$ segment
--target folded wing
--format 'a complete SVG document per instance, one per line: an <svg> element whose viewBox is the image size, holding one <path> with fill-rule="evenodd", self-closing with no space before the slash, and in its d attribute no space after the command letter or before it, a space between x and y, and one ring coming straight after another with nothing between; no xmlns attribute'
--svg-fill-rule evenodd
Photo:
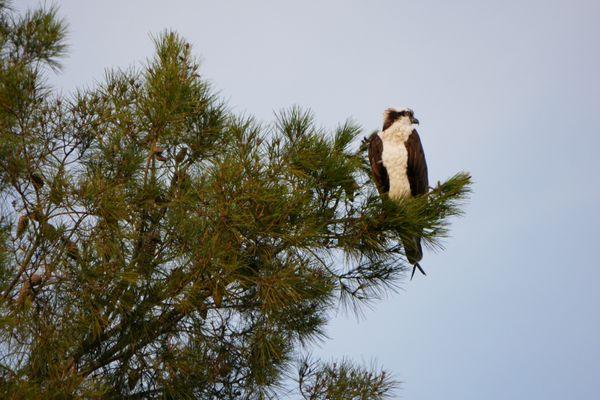
<svg viewBox="0 0 600 400"><path fill-rule="evenodd" d="M387 169L384 167L382 159L383 147L383 143L380 137L377 133L373 133L369 139L368 154L374 180L380 194L387 193L390 187Z"/></svg>

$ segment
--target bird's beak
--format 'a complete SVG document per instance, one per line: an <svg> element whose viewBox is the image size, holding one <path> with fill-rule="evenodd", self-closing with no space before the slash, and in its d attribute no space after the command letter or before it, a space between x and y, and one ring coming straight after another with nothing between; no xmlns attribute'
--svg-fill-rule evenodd
<svg viewBox="0 0 600 400"><path fill-rule="evenodd" d="M414 124L418 125L419 124L419 120L411 116L411 123Z"/></svg>

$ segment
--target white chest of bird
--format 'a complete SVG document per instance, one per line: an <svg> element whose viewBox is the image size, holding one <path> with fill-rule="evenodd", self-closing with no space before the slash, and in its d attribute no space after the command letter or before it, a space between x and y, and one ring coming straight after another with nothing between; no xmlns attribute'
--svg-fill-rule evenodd
<svg viewBox="0 0 600 400"><path fill-rule="evenodd" d="M411 124L405 124L397 122L385 130L379 133L383 143L382 162L387 171L389 178L389 190L388 194L390 198L395 199L411 196L411 191L410 184L407 173L408 157L408 153L405 143L412 132L413 128Z"/></svg>

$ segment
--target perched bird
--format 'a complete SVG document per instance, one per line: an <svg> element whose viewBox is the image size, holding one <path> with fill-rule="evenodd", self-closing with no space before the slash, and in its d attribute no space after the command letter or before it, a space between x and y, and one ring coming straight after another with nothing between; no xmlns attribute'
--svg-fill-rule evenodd
<svg viewBox="0 0 600 400"><path fill-rule="evenodd" d="M391 200L425 194L429 188L427 166L423 148L418 133L413 127L420 122L414 117L414 112L409 109L397 110L390 108L384 111L384 119L382 131L373 133L368 140L368 153L373 177L380 194L387 193ZM423 256L420 237L403 237L402 241L408 261L413 265L412 278L417 268L424 276L425 273L419 264Z"/></svg>
<svg viewBox="0 0 600 400"><path fill-rule="evenodd" d="M34 186L37 190L41 189L44 185L44 179L43 175L40 172L36 171L30 174L30 179Z"/></svg>

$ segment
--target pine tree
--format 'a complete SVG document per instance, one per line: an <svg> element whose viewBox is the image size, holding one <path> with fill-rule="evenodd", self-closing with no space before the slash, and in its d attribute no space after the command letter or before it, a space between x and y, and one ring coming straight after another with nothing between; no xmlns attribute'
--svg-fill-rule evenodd
<svg viewBox="0 0 600 400"><path fill-rule="evenodd" d="M54 9L40 9L17 16L6 1L0 1L0 398L276 398L296 367L296 394L306 399L376 399L389 397L396 384L385 371L365 369L347 362L324 363L301 356L309 344L321 338L331 310L342 305L358 307L395 286L407 269L399 238L406 234L421 234L428 245L435 247L446 233L448 219L459 214L461 202L469 192L470 177L462 172L433 188L427 195L397 203L380 197L371 181L363 147L359 147L362 128L349 121L330 132L318 127L311 113L296 107L279 112L273 124L260 124L251 117L234 115L201 76L188 43L171 31L156 37L156 56L141 70L112 70L98 87L63 96L45 84L45 75L60 69L59 61L65 50L65 26Z"/></svg>

